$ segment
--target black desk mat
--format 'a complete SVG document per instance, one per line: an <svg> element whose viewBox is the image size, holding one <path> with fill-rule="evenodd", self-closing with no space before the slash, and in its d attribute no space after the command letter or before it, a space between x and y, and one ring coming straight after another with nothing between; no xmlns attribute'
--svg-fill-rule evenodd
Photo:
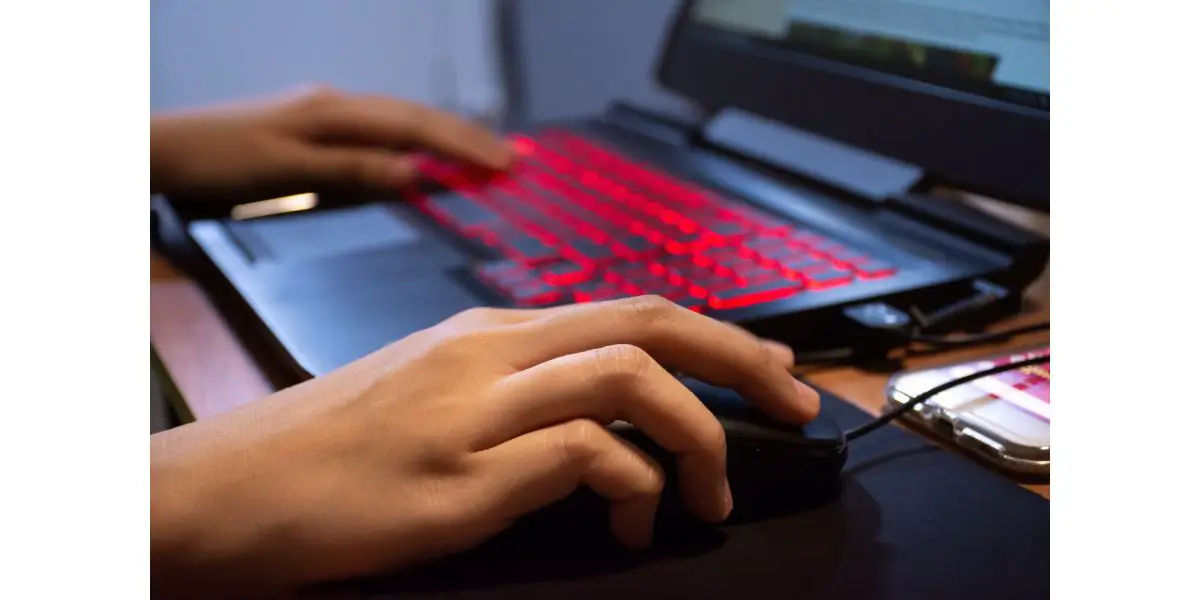
<svg viewBox="0 0 1200 600"><path fill-rule="evenodd" d="M660 543L640 557L593 540L545 542L517 531L466 554L407 574L354 584L350 588L371 598L535 599L580 600L595 598L668 598L732 600L746 598L933 599L1032 599L1049 597L1049 501L963 457L941 449L897 427L887 427L853 443L839 500L808 512L726 528L706 538ZM823 406L847 429L870 419L866 413L825 393ZM595 530L603 534L601 521Z"/></svg>

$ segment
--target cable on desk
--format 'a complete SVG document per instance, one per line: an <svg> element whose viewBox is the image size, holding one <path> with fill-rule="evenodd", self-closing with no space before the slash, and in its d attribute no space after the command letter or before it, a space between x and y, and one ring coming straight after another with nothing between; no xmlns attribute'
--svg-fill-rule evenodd
<svg viewBox="0 0 1200 600"><path fill-rule="evenodd" d="M845 346L796 354L794 366L881 363L893 358L896 352L924 354L944 349L950 349L1008 340L1016 336L1050 329L1050 321L998 331L961 335L928 335L929 325L938 321L920 315L915 307L905 311L885 302L877 301L848 307L843 310ZM997 291L971 298L971 302L942 311L941 320L949 313L959 316L1004 296ZM926 348L911 348L918 343Z"/></svg>
<svg viewBox="0 0 1200 600"><path fill-rule="evenodd" d="M884 426L932 398L943 392L956 387L985 377L1034 365L1049 362L1051 356L1047 354L1042 356L1035 357L996 366L975 372L944 383L916 396L903 405L883 415L868 423L851 430L845 434L847 441L852 441L868 434Z"/></svg>
<svg viewBox="0 0 1200 600"><path fill-rule="evenodd" d="M1007 330L960 336L930 336L919 333L914 333L908 337L908 341L943 347L961 347L992 342L1003 341L1016 336L1041 331L1048 331L1050 327L1050 321L1030 325L1012 328Z"/></svg>

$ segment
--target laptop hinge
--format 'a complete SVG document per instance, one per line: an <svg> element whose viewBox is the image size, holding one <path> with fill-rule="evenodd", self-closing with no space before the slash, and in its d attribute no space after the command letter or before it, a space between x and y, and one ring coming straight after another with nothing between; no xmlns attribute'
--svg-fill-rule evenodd
<svg viewBox="0 0 1200 600"><path fill-rule="evenodd" d="M1045 236L1018 226L988 214L964 202L931 194L910 193L893 196L889 200L888 207L897 212L933 225L943 230L1015 257L1024 256L1037 263L1042 263L1049 258L1049 241Z"/></svg>
<svg viewBox="0 0 1200 600"><path fill-rule="evenodd" d="M867 151L741 110L730 108L719 112L704 124L699 134L700 141L705 145L813 180L856 197L880 203L886 202L889 197L909 192L921 181L925 173L920 167Z"/></svg>

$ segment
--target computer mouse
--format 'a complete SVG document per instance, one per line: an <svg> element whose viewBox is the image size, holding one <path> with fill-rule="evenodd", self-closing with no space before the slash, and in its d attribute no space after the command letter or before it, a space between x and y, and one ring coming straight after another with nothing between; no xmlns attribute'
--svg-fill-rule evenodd
<svg viewBox="0 0 1200 600"><path fill-rule="evenodd" d="M847 439L835 419L823 414L804 426L784 424L760 412L735 391L684 377L683 382L713 413L724 427L727 441L727 473L735 508L723 523L714 525L702 522L691 514L680 493L675 457L631 425L620 423L610 425L610 430L642 449L661 464L667 479L656 517L656 540L669 533L758 521L811 509L835 500L841 488L841 473L847 458ZM580 491L535 518L554 527L575 527L581 523L606 523L607 500L587 490Z"/></svg>

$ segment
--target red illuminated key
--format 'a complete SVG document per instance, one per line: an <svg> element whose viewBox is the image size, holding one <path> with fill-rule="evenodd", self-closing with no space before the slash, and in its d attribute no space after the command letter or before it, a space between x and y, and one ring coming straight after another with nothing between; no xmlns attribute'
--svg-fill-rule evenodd
<svg viewBox="0 0 1200 600"><path fill-rule="evenodd" d="M810 288L814 290L827 289L851 283L853 280L853 272L848 270L836 269L831 268L814 273L807 273L803 276Z"/></svg>
<svg viewBox="0 0 1200 600"><path fill-rule="evenodd" d="M558 258L560 253L543 241L514 228L505 228L496 232L498 243L505 249L507 254L515 260L526 263L533 264L554 260Z"/></svg>
<svg viewBox="0 0 1200 600"><path fill-rule="evenodd" d="M873 279L887 277L896 273L896 268L889 264L875 260L867 260L854 266L860 278Z"/></svg>
<svg viewBox="0 0 1200 600"><path fill-rule="evenodd" d="M718 310L727 310L752 306L775 301L789 297L799 292L802 288L795 282L784 279L780 279L763 283L755 286L737 287L714 293L708 298L708 303L711 308Z"/></svg>
<svg viewBox="0 0 1200 600"><path fill-rule="evenodd" d="M561 292L546 286L529 285L512 290L508 293L518 305L525 306L542 306L552 304L560 301L562 297Z"/></svg>
<svg viewBox="0 0 1200 600"><path fill-rule="evenodd" d="M555 286L559 286L573 284L582 282L588 279L592 272L586 267L573 263L559 263L544 268L541 272L541 278L546 282Z"/></svg>
<svg viewBox="0 0 1200 600"><path fill-rule="evenodd" d="M599 281L589 281L574 286L574 294L576 302L584 302L593 301L597 302L612 299L623 295L620 289L615 285L606 281L601 280Z"/></svg>
<svg viewBox="0 0 1200 600"><path fill-rule="evenodd" d="M415 204L448 226L502 251L510 259L480 268L479 276L523 306L539 306L564 302L592 302L646 293L664 296L694 310L727 310L769 303L806 291L816 291L896 274L897 268L740 201L728 199L574 134L556 131L537 137L519 137L512 141L521 158L505 175L485 174L441 159L427 159L421 168L454 193L413 200Z"/></svg>

